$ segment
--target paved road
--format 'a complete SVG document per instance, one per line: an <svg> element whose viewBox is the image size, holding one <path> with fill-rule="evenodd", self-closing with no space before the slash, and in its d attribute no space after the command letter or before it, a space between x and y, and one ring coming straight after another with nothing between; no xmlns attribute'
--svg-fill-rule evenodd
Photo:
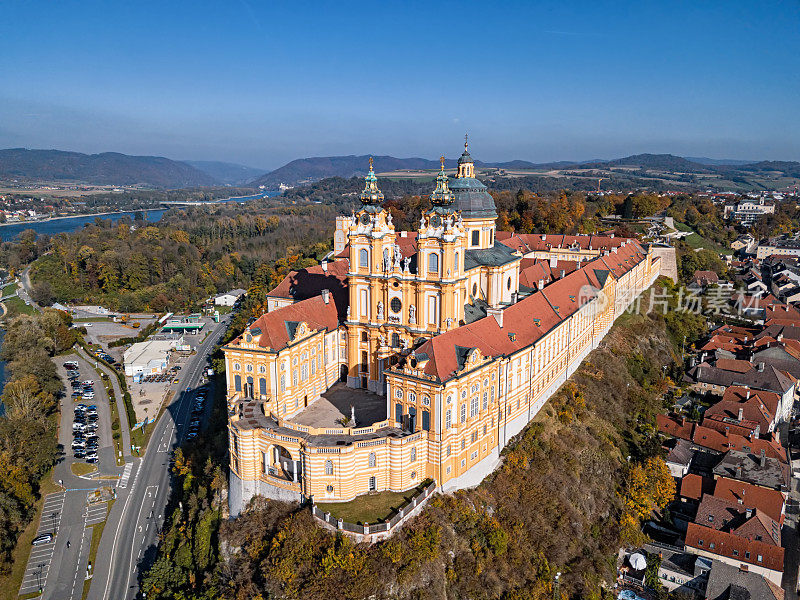
<svg viewBox="0 0 800 600"><path fill-rule="evenodd" d="M163 524L165 510L171 491L169 465L172 449L183 442L187 428L195 391L202 382L202 375L208 355L227 328L231 318L229 314L218 323L197 350L197 354L181 371L180 392L156 423L144 458L134 460L124 487L118 486L118 499L111 512L100 543L94 577L88 596L89 600L125 600L137 597L140 566L146 565L154 558L159 531Z"/></svg>

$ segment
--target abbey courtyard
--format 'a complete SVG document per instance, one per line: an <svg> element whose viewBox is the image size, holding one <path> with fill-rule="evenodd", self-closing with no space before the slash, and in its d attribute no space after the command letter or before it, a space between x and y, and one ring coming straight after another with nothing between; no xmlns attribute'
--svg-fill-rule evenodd
<svg viewBox="0 0 800 600"><path fill-rule="evenodd" d="M614 322L659 275L662 261L646 243L614 236L519 234L496 231L497 211L492 197L475 175L475 166L466 144L455 174L445 173L444 160L430 196L432 207L423 213L416 231L396 231L371 164L357 212L336 218L332 256L318 266L290 273L268 296L267 311L225 347L230 445L230 511L237 515L255 495L284 500L344 501L374 491L404 491L431 479L443 492L474 486L498 466L502 448L534 418L546 402L604 337Z"/></svg>

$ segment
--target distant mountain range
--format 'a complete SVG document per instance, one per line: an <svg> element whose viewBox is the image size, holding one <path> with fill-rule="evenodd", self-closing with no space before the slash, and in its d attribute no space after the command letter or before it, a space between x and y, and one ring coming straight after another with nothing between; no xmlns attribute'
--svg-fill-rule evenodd
<svg viewBox="0 0 800 600"><path fill-rule="evenodd" d="M326 178L363 176L368 168L369 155L314 157L294 160L268 174L258 169L237 164L214 161L179 161L153 156L133 156L117 153L86 154L53 150L33 150L17 148L0 150L0 180L41 181L70 181L100 185L140 185L158 188L176 188L230 185L264 186L267 190L277 190L281 184L295 186L313 183ZM694 174L752 175L779 172L788 177L800 177L800 163L791 161L746 161L700 158L688 158L667 154L639 154L611 160L539 163L521 160L492 163L476 161L478 167L508 170L601 170L634 168L664 172ZM400 158L389 156L373 156L375 172L434 170L439 168L439 161L416 157ZM457 161L449 158L445 163L446 168L453 169Z"/></svg>
<svg viewBox="0 0 800 600"><path fill-rule="evenodd" d="M264 174L265 170L232 163L216 161L193 161L187 160L183 162L205 173L213 178L220 183L230 185L237 185L244 184Z"/></svg>
<svg viewBox="0 0 800 600"><path fill-rule="evenodd" d="M52 181L63 180L99 185L143 185L160 188L175 188L209 186L217 184L213 177L185 163L161 157L147 156L133 156L117 153L86 154L54 150L34 150L16 148L0 150L0 179L11 179L37 181Z"/></svg>

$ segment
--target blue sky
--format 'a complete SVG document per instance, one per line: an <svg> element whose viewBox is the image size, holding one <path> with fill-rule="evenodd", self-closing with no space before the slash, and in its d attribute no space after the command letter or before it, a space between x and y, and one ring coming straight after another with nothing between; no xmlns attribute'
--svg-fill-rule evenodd
<svg viewBox="0 0 800 600"><path fill-rule="evenodd" d="M724 158L800 160L800 2L794 1L592 2L285 2L242 0L223 2L46 2L0 1L0 147L58 148L88 152L115 151L185 159L233 161L269 170L298 157L369 153L399 156L457 156L465 131L470 132L472 156L492 162L517 158L540 161L618 157L643 152Z"/></svg>

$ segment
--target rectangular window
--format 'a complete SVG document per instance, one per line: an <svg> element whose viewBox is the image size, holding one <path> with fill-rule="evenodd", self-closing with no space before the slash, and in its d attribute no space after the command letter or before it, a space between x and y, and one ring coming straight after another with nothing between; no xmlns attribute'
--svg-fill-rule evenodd
<svg viewBox="0 0 800 600"><path fill-rule="evenodd" d="M368 307L368 294L367 290L360 290L360 303L361 315L367 318L369 314Z"/></svg>
<svg viewBox="0 0 800 600"><path fill-rule="evenodd" d="M449 443L446 448L446 456L450 456L451 454L451 446Z"/></svg>
<svg viewBox="0 0 800 600"><path fill-rule="evenodd" d="M474 417L478 414L479 410L478 396L476 395L471 399L470 408L470 417Z"/></svg>
<svg viewBox="0 0 800 600"><path fill-rule="evenodd" d="M430 415L429 411L423 409L422 414L422 429L426 431L430 431Z"/></svg>
<svg viewBox="0 0 800 600"><path fill-rule="evenodd" d="M395 421L402 423L403 417L403 405L399 403L398 402L395 406Z"/></svg>
<svg viewBox="0 0 800 600"><path fill-rule="evenodd" d="M471 245L474 246L478 246L480 242L479 240L480 234L480 230L476 229L472 231L471 238Z"/></svg>
<svg viewBox="0 0 800 600"><path fill-rule="evenodd" d="M437 298L434 296L428 296L428 323L434 325L438 324L438 313Z"/></svg>

